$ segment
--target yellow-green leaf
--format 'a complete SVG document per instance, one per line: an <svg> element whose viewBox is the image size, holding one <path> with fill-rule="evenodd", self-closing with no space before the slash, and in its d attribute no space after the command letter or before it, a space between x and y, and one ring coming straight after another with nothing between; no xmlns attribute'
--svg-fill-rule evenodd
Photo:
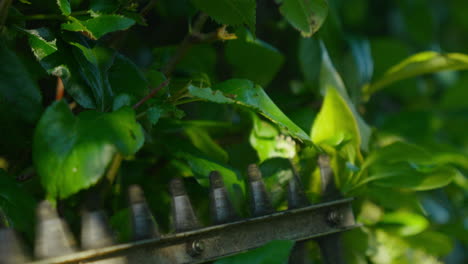
<svg viewBox="0 0 468 264"><path fill-rule="evenodd" d="M450 53L444 54L431 51L426 51L413 55L391 68L378 80L370 84L366 85L363 89L364 96L369 96L373 93L395 82L405 79L421 75L447 70L468 70L468 55L457 53Z"/></svg>

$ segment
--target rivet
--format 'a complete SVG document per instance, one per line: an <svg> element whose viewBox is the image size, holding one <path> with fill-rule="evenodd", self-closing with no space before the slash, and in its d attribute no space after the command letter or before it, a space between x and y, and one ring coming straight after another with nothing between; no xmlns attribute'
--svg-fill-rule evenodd
<svg viewBox="0 0 468 264"><path fill-rule="evenodd" d="M188 252L190 256L194 257L199 255L205 250L205 246L203 242L204 241L196 240L195 240L190 243L189 242Z"/></svg>
<svg viewBox="0 0 468 264"><path fill-rule="evenodd" d="M344 217L342 213L338 211L334 210L332 211L331 211L327 214L327 218L326 219L329 224L333 226L337 226L340 225L343 220Z"/></svg>

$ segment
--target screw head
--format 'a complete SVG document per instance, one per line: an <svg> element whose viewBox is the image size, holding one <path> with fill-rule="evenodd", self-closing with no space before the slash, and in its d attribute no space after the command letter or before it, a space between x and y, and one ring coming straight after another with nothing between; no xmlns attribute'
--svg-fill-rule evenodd
<svg viewBox="0 0 468 264"><path fill-rule="evenodd" d="M326 219L329 224L333 226L337 226L340 225L343 220L344 217L342 213L338 211L331 211L327 214L327 218Z"/></svg>
<svg viewBox="0 0 468 264"><path fill-rule="evenodd" d="M200 255L205 249L205 245L203 241L197 240L195 240L188 244L188 254L193 257Z"/></svg>

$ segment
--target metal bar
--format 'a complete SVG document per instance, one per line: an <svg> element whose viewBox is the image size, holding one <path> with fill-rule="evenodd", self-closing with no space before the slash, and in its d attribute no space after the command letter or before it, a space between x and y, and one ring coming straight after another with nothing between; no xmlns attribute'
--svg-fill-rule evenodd
<svg viewBox="0 0 468 264"><path fill-rule="evenodd" d="M352 198L348 198L291 210L273 213L268 215L190 231L163 236L159 238L145 240L98 249L89 250L64 256L29 263L34 264L95 263L105 260L124 260L128 263L134 263L147 264L151 263L166 264L192 264L205 262L236 254L259 247L273 240L291 240L300 241L345 231L357 227L354 218L351 205Z"/></svg>

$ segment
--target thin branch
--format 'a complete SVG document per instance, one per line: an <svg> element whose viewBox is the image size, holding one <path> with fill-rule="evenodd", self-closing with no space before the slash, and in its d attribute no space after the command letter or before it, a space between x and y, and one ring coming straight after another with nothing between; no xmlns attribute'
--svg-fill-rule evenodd
<svg viewBox="0 0 468 264"><path fill-rule="evenodd" d="M198 18L193 27L193 28L186 36L178 47L175 54L169 61L162 70L162 71L166 76L170 76L175 67L187 53L198 38L201 34L201 30L208 19L208 15L204 13L201 13Z"/></svg>
<svg viewBox="0 0 468 264"><path fill-rule="evenodd" d="M136 109L143 104L148 100L155 96L160 90L168 85L170 81L170 79L167 79L167 80L163 82L157 87L152 90L148 95L143 98L132 107L135 109Z"/></svg>
<svg viewBox="0 0 468 264"><path fill-rule="evenodd" d="M64 85L62 80L61 77L57 77L56 94L56 99L55 97L56 101L57 101L62 99L64 95Z"/></svg>
<svg viewBox="0 0 468 264"><path fill-rule="evenodd" d="M117 174L120 167L120 165L123 159L122 155L120 153L116 153L113 158L110 166L106 174L106 178L112 183L114 180Z"/></svg>
<svg viewBox="0 0 468 264"><path fill-rule="evenodd" d="M153 9L156 5L157 0L150 0L146 6L140 11L140 15L144 17L145 16L149 13L149 10L150 12L152 8Z"/></svg>

